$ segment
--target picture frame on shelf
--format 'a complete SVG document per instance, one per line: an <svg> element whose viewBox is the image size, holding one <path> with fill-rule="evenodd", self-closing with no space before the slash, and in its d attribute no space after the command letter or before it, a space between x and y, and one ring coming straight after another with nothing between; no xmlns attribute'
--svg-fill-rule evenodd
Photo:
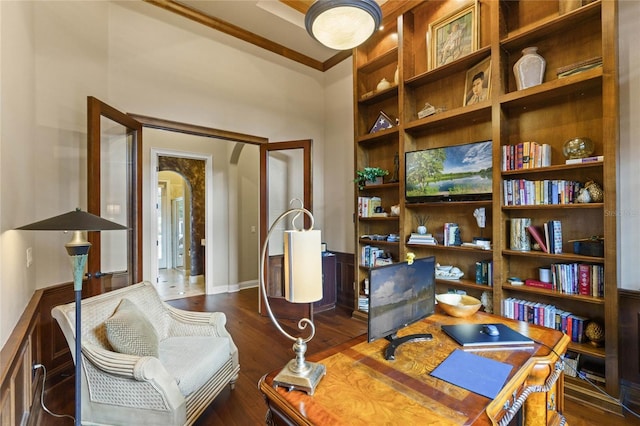
<svg viewBox="0 0 640 426"><path fill-rule="evenodd" d="M431 70L456 60L478 49L478 8L477 1L473 1L455 12L429 24L429 28L427 33L428 59L428 68Z"/></svg>
<svg viewBox="0 0 640 426"><path fill-rule="evenodd" d="M487 56L487 58L470 68L466 73L465 86L463 105L465 106L475 104L489 99L491 88L491 58Z"/></svg>

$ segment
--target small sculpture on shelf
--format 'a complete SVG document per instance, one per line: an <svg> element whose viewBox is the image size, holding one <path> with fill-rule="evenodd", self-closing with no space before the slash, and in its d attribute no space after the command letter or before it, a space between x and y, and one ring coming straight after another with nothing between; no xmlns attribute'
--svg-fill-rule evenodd
<svg viewBox="0 0 640 426"><path fill-rule="evenodd" d="M604 344L604 338L605 334L604 332L604 328L599 322L595 321L590 321L587 325L585 329L585 335L589 341L593 346L599 347Z"/></svg>
<svg viewBox="0 0 640 426"><path fill-rule="evenodd" d="M591 202L598 203L602 202L604 197L603 190L599 184L592 180L585 183L585 187L589 194L591 199Z"/></svg>

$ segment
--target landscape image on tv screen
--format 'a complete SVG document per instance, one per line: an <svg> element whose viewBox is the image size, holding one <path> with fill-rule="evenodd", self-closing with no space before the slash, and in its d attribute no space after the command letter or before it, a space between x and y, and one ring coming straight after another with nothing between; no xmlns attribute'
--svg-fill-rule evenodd
<svg viewBox="0 0 640 426"><path fill-rule="evenodd" d="M406 152L405 162L406 170L405 193L407 201L427 200L433 198L459 200L467 200L490 198L492 190L492 141L484 141L460 145Z"/></svg>
<svg viewBox="0 0 640 426"><path fill-rule="evenodd" d="M391 335L403 327L411 324L434 313L435 305L435 257L431 256L425 258L417 259L410 265L406 262L398 263L375 268L370 271L370 296L368 334L369 341Z"/></svg>

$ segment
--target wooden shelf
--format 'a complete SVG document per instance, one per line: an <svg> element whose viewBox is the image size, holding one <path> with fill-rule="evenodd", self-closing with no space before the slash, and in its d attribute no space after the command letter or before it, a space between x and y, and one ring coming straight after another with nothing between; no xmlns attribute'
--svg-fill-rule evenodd
<svg viewBox="0 0 640 426"><path fill-rule="evenodd" d="M598 0L562 15L532 23L524 27L515 30L511 32L503 39L500 42L501 47L508 50L519 50L529 45L534 41L541 39L555 33L565 33L567 30L580 24L586 20L597 18L601 12L601 1Z"/></svg>
<svg viewBox="0 0 640 426"><path fill-rule="evenodd" d="M524 285L516 286L506 283L502 284L502 289L510 292L519 293L527 293L537 295L545 296L558 299L575 300L584 303L589 303L597 305L604 305L604 299L602 298L583 295L568 294L546 289L538 288Z"/></svg>
<svg viewBox="0 0 640 426"><path fill-rule="evenodd" d="M603 167L603 161L598 162L575 164L566 164L554 165L546 167L533 168L529 169L522 169L503 171L501 172L503 176L514 176L529 175L546 174L556 172L573 171L579 169L595 169Z"/></svg>
<svg viewBox="0 0 640 426"><path fill-rule="evenodd" d="M548 253L544 253L540 251L521 251L506 249L501 252L506 256L516 256L542 258L552 260L556 260L559 262L572 262L595 263L604 263L604 257L597 257L587 256L570 253L554 254Z"/></svg>
<svg viewBox="0 0 640 426"><path fill-rule="evenodd" d="M603 203L574 203L572 204L547 204L525 205L503 205L502 208L504 210L541 210L564 209L603 209Z"/></svg>
<svg viewBox="0 0 640 426"><path fill-rule="evenodd" d="M493 287L481 284L478 284L474 281L461 279L457 280L436 279L436 285L442 285L451 286L456 288L477 291L477 290L484 291L493 292Z"/></svg>
<svg viewBox="0 0 640 426"><path fill-rule="evenodd" d="M411 251L418 256L434 256L440 264L455 264L471 279L477 261L491 260L493 267L493 287L475 284L475 280L436 280L439 287L447 286L471 292L490 291L494 312L502 314L503 302L507 297L552 304L561 310L600 320L607 331L606 347L597 348L587 344L571 343L571 350L605 361L607 377L606 391L616 397L619 391L618 340L617 264L616 260L617 236L616 217L609 214L617 210L616 168L618 119L616 106L618 102L616 43L617 2L597 0L561 15L561 0L534 2L502 0L481 2L479 29L480 48L436 69L428 70L428 41L424 40L430 24L458 9L455 0L442 0L437 7L423 1L399 9L395 29L398 43L377 37L354 50L355 168L383 164L388 168L397 152L399 160L399 183L356 192L356 196L369 191L386 200L386 205L398 205L401 213L395 218L359 218L356 222L356 246L360 249L365 243L359 235L397 231L401 242L385 245L401 260ZM405 199L405 153L465 144L479 141L492 141L492 199L482 201L432 201L413 203ZM605 199L600 203L503 206L503 182L510 179L595 181L604 188ZM529 216L533 223L561 220L565 252L573 240L596 234L604 238L604 256L594 257L570 253L552 254L535 251L510 250L509 220ZM507 277L533 277L540 267L553 263L584 263L600 265L604 268L604 297L565 294L550 290L508 284ZM492 250L453 246L408 244L409 237L415 230L417 214L429 215L428 230L442 243L443 223L458 223L462 241L469 241L481 233L492 241ZM502 171L502 148L531 140L551 147L552 160L548 167ZM522 48L536 46L547 64L542 84L518 91L513 66L522 56ZM487 101L463 107L469 87L469 71L490 57L491 85ZM594 155L603 155L604 162L564 165L563 142L578 136L589 137L595 144ZM378 113L378 108L398 115L398 126L373 134L360 134ZM398 64L400 84L361 99L362 90L394 71ZM556 70L594 57L602 57L602 66L558 79ZM438 181L438 166L444 169L444 159L435 159L422 183ZM585 396L594 404L607 405L572 379L572 391ZM416 116L426 102L444 111L420 119ZM477 208L485 208L487 226L480 231L473 215ZM358 268L355 279L357 292L369 270ZM373 52L377 58L367 60Z"/></svg>

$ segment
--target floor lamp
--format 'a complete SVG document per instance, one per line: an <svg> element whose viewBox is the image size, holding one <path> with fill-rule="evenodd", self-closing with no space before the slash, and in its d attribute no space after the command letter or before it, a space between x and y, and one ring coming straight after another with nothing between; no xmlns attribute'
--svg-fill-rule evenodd
<svg viewBox="0 0 640 426"><path fill-rule="evenodd" d="M288 209L276 219L269 229L261 251L259 280L261 287L261 291L269 317L281 333L294 342L293 349L297 357L290 361L273 380L273 385L288 388L289 390L298 389L313 395L315 389L319 382L326 373L326 368L322 364L307 362L304 357L308 342L315 336L315 327L311 319L303 318L298 323L298 328L303 331L308 325L310 329L309 336L305 338L292 336L283 329L276 319L270 307L266 291L265 278L265 263L269 239L278 223L289 215L296 214L292 221L295 228L295 220L302 214L308 215L312 222L308 229L300 228L284 231L284 264L283 272L285 284L285 299L292 303L310 303L322 299L322 259L320 230L312 230L314 218L308 210L302 207Z"/></svg>
<svg viewBox="0 0 640 426"><path fill-rule="evenodd" d="M81 328L81 313L82 285L85 267L91 245L86 239L83 232L90 231L124 230L128 227L107 220L93 214L78 209L74 211L17 228L19 230L54 231L69 231L74 232L71 241L65 245L67 252L70 257L74 278L75 306L75 425L81 425L81 341L82 337Z"/></svg>

